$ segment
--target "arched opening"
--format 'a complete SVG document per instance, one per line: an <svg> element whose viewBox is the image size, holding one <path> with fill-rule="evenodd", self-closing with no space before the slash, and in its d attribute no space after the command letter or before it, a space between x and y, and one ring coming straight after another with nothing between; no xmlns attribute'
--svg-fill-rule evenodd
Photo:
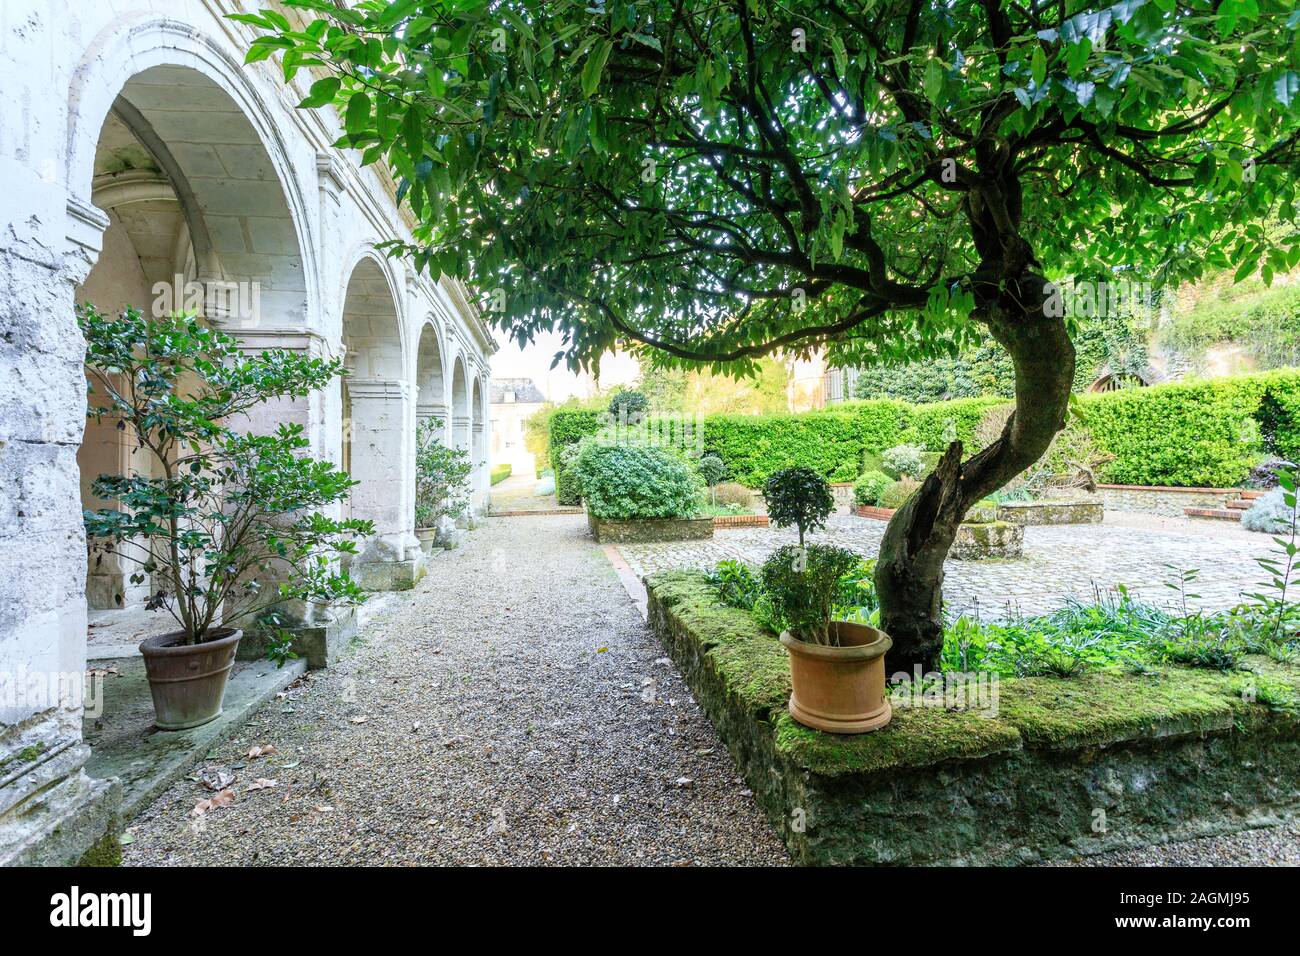
<svg viewBox="0 0 1300 956"><path fill-rule="evenodd" d="M443 352L436 327L430 322L426 322L422 328L417 349L416 380L417 394L417 418L420 423L430 423L428 427L437 432L438 440L444 440L447 433L447 412Z"/></svg>
<svg viewBox="0 0 1300 956"><path fill-rule="evenodd" d="M484 400L482 379L476 375L472 388L471 459L475 469L473 480L475 495L474 503L477 508L484 503L490 484L487 463L487 445L486 404Z"/></svg>
<svg viewBox="0 0 1300 956"><path fill-rule="evenodd" d="M468 380L465 365L462 357L458 355L455 361L452 381L451 446L471 453L471 429L472 421Z"/></svg>
<svg viewBox="0 0 1300 956"><path fill-rule="evenodd" d="M73 298L110 315L132 306L146 314L163 315L180 310L192 311L241 338L254 338L264 328L304 328L307 315L307 287L297 229L271 156L247 116L219 84L192 68L167 65L147 68L124 83L102 124L96 144L90 187L91 202L108 216L101 251ZM155 466L136 446L135 440L116 420L88 421L78 454L83 508L112 507L94 497L90 484L101 474L148 474ZM91 611L132 608L149 596L152 581L131 582L135 564L93 549L89 551L86 596Z"/></svg>
<svg viewBox="0 0 1300 956"><path fill-rule="evenodd" d="M350 372L343 385L343 466L358 484L351 490L350 516L373 522L375 530L352 563L352 573L365 588L379 591L412 586L422 566L414 536L413 495L409 478L414 453L411 385L407 378L397 297L380 260L369 254L360 259L349 276L344 299L342 322L344 360Z"/></svg>

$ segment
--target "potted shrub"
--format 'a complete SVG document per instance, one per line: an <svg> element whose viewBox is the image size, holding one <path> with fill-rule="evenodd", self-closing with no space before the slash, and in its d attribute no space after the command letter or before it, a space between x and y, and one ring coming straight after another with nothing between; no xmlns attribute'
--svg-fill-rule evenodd
<svg viewBox="0 0 1300 956"><path fill-rule="evenodd" d="M834 619L834 611L841 588L841 579L859 566L859 556L845 549L826 545L786 546L777 550L764 563L761 574L764 591L782 627L780 639L789 652L792 688L788 709L795 721L815 729L840 734L856 734L876 730L887 724L893 715L885 691L885 655L893 643L883 631L865 624Z"/></svg>
<svg viewBox="0 0 1300 956"><path fill-rule="evenodd" d="M426 554L430 552L440 533L439 525L444 519L455 521L463 517L469 506L469 480L472 470L466 451L447 447L440 439L439 424L430 418L418 425L416 440L415 499L415 516L416 534Z"/></svg>
<svg viewBox="0 0 1300 956"><path fill-rule="evenodd" d="M806 532L824 527L828 517L834 509L834 499L827 479L810 468L800 466L782 469L772 473L764 484L764 496L770 520L779 527L797 526L799 536L799 545L803 545Z"/></svg>
<svg viewBox="0 0 1300 956"><path fill-rule="evenodd" d="M140 643L159 727L175 731L204 724L220 714L226 684L246 620L266 629L272 659L296 657L277 607L287 601L360 604L365 595L330 556L355 553L354 537L374 533L369 521L335 519L319 511L345 498L354 482L331 464L300 455L310 445L300 424L283 424L271 435L238 434L228 424L256 405L273 398L305 396L346 372L340 363L277 350L252 357L242 356L233 339L184 314L149 320L131 308L111 319L84 305L76 316L86 340L90 417L112 416L144 453L149 473L98 476L92 484L93 494L118 506L85 513L86 532L93 550L116 551L140 565L131 582L150 583L149 609L168 611L179 627Z"/></svg>
<svg viewBox="0 0 1300 956"><path fill-rule="evenodd" d="M636 444L611 444L590 436L582 441L571 465L573 477L581 489L593 535L599 542L663 541L712 537L713 518L701 514L702 483L695 471L682 457L665 448Z"/></svg>

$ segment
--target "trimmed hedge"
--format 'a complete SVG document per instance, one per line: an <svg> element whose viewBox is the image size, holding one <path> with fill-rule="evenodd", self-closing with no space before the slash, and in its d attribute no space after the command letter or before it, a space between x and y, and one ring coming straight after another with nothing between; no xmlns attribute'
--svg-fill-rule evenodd
<svg viewBox="0 0 1300 956"><path fill-rule="evenodd" d="M1300 370L1280 370L1253 375L1179 383L1080 396L1078 410L1100 447L1116 457L1098 476L1107 481L1126 484L1196 487L1230 487L1242 482L1261 453L1252 419L1267 388L1292 417L1277 434L1278 453L1293 461L1300 457ZM772 471L795 465L810 466L833 481L854 481L863 470L866 456L904 442L922 445L930 452L941 452L952 433L974 451L974 431L987 409L1007 402L1000 398L968 398L920 405L890 400L856 401L809 413L755 416L719 415L703 417L704 449L723 458L730 479L752 488L761 486ZM600 429L601 414L587 411L557 411L551 420L551 461L558 463L562 448ZM577 496L555 465L562 503L576 503Z"/></svg>
<svg viewBox="0 0 1300 956"><path fill-rule="evenodd" d="M1281 370L1260 374L1154 386L1080 397L1079 413L1099 446L1116 458L1101 471L1106 481L1123 484L1201 487L1231 487L1241 482L1262 453L1257 440L1247 440L1258 433L1253 417L1267 388L1292 418L1277 434L1278 453L1292 461L1300 451L1300 370Z"/></svg>
<svg viewBox="0 0 1300 956"><path fill-rule="evenodd" d="M512 473L512 465L508 463L504 463L492 467L490 473L490 484L494 485L508 478Z"/></svg>
<svg viewBox="0 0 1300 956"><path fill-rule="evenodd" d="M571 476L563 465L560 455L564 448L599 430L604 421L605 413L588 410L557 410L552 414L548 439L549 456L555 476L557 500L560 505L575 505L580 503L580 497Z"/></svg>

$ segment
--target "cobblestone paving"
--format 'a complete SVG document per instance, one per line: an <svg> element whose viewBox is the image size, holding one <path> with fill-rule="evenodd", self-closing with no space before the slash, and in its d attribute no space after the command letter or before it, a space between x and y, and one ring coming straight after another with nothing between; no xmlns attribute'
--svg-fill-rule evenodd
<svg viewBox="0 0 1300 956"><path fill-rule="evenodd" d="M1177 580L1180 569L1200 569L1189 605L1212 610L1235 605L1241 593L1256 590L1266 578L1254 559L1265 556L1272 546L1271 538L1229 527L1169 521L1162 527L1151 527L1139 519L1115 515L1102 524L1026 528L1023 559L972 562L951 560L946 564L944 590L946 605L954 613L977 613L986 621L1017 612L1027 614L1045 613L1064 605L1069 599L1092 600L1096 588L1105 591L1123 583L1137 599L1164 607L1176 599L1176 593L1164 585ZM638 577L666 568L711 567L724 557L759 563L778 546L798 541L796 532L776 529L719 530L711 541L619 545L620 552ZM842 514L833 516L825 531L810 535L810 541L837 544L870 557L877 553L886 522Z"/></svg>

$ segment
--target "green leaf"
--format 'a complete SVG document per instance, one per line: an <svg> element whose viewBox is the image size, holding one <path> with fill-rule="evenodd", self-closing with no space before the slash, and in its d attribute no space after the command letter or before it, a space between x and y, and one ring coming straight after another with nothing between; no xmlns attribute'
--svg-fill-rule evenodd
<svg viewBox="0 0 1300 956"><path fill-rule="evenodd" d="M349 99L346 109L344 126L349 134L357 135L365 131L370 119L370 98L364 91L355 91Z"/></svg>
<svg viewBox="0 0 1300 956"><path fill-rule="evenodd" d="M334 98L341 86L341 78L332 76L320 79L314 82L311 87L308 96L299 102L298 108L302 109L322 107L333 102Z"/></svg>
<svg viewBox="0 0 1300 956"><path fill-rule="evenodd" d="M591 97L597 89L607 60L613 47L613 42L609 40L601 40L588 55L581 74L581 88L584 96Z"/></svg>

